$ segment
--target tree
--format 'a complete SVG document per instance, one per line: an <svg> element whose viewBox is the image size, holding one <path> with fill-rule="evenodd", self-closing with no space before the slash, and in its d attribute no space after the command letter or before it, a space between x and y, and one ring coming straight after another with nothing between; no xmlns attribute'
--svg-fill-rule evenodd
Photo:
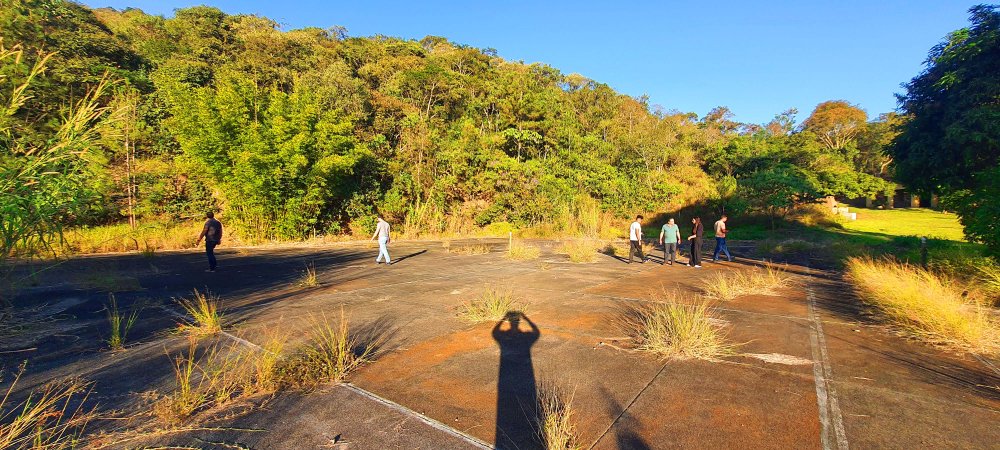
<svg viewBox="0 0 1000 450"><path fill-rule="evenodd" d="M904 184L918 191L943 194L946 204L955 209L965 228L966 236L985 243L993 255L1000 255L1000 231L997 227L1000 217L997 179L1000 156L1000 6L979 5L970 9L971 26L955 31L929 52L925 70L905 85L906 92L898 97L902 110L909 118L889 150L895 160L896 175Z"/></svg>
<svg viewBox="0 0 1000 450"><path fill-rule="evenodd" d="M836 100L820 103L803 123L803 130L813 132L825 146L832 150L842 150L863 130L867 120L867 114L861 109L843 100Z"/></svg>

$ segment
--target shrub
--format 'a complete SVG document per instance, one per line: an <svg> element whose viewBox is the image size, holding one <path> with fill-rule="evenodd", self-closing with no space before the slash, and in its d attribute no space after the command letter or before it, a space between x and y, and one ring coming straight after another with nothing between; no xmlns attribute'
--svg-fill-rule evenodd
<svg viewBox="0 0 1000 450"><path fill-rule="evenodd" d="M968 292L953 279L907 264L888 259L875 259L864 257L848 259L846 271L861 295L862 300L877 307L887 319L906 334L923 341L983 354L1000 354L1000 325L987 308L968 297Z"/></svg>

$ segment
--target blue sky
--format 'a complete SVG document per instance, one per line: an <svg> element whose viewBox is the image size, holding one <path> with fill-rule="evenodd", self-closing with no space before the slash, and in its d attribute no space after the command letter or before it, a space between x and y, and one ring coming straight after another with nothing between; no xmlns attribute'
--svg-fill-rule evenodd
<svg viewBox="0 0 1000 450"><path fill-rule="evenodd" d="M565 73L578 73L633 96L648 95L651 104L702 115L715 106L728 106L740 121L762 123L790 107L798 108L801 122L820 101L842 99L858 104L872 116L896 109L894 94L901 91L900 85L919 73L928 51L949 32L967 25L968 8L983 1L930 0L748 1L721 1L597 2L587 1L563 2L540 0L507 2L414 0L405 1L123 0L85 0L87 6L136 7L149 13L170 16L174 9L206 3L231 14L248 13L266 16L279 22L285 28L345 26L351 36L385 35L419 39L427 35L443 36L455 42L481 48L492 47L505 59L547 63Z"/></svg>

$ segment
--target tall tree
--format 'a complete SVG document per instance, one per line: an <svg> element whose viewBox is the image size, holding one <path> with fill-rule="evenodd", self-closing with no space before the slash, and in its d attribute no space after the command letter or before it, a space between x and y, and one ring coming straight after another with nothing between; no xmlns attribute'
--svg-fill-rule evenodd
<svg viewBox="0 0 1000 450"><path fill-rule="evenodd" d="M906 93L899 96L900 105L909 118L891 148L895 161L897 177L906 184L921 191L945 194L944 200L958 213L968 236L985 243L994 255L1000 255L1000 170L998 163L1000 159L1000 5L979 5L970 9L971 26L955 31L930 51L924 71L905 85Z"/></svg>
<svg viewBox="0 0 1000 450"><path fill-rule="evenodd" d="M825 146L832 150L843 150L864 128L867 121L867 114L861 109L843 100L835 100L819 103L812 113L803 123L803 130L813 132Z"/></svg>

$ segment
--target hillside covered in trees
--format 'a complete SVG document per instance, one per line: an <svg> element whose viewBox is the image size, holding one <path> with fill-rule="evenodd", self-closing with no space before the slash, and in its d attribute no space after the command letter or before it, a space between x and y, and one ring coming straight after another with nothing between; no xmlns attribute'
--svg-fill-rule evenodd
<svg viewBox="0 0 1000 450"><path fill-rule="evenodd" d="M250 15L228 15L212 7L183 8L167 19L137 10L92 9L59 0L4 0L0 9L0 98L5 108L0 118L3 177L12 182L5 187L4 214L25 216L6 225L6 251L58 227L142 221L172 221L201 217L206 210L219 210L236 232L253 239L289 239L367 231L377 210L409 232L461 232L488 226L525 227L548 223L558 228L570 218L597 212L619 216L648 211L665 211L700 202L731 211L782 214L792 207L824 196L871 197L894 188L887 149L904 119L892 113L874 117L843 99L822 103L799 123L795 109L781 113L767 124L736 123L725 106L700 114L668 110L616 92L603 83L545 65L503 60L491 49L475 49L432 36L416 41L383 36L351 37L343 28L282 30L274 20Z"/></svg>

